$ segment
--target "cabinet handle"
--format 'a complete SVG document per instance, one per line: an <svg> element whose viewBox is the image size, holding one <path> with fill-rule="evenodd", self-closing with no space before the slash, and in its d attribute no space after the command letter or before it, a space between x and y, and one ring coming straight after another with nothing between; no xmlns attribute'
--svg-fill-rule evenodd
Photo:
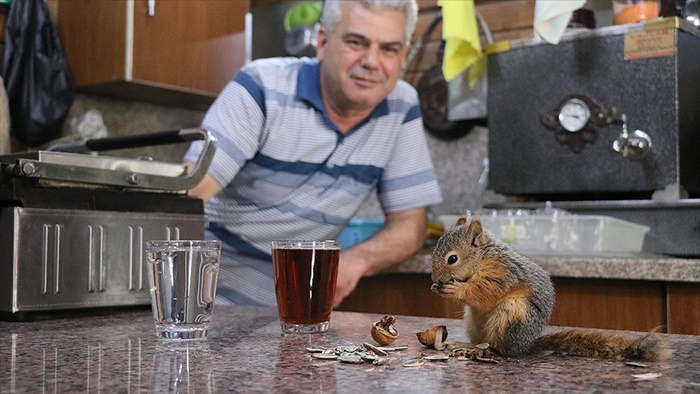
<svg viewBox="0 0 700 394"><path fill-rule="evenodd" d="M155 16L155 4L156 0L148 0L148 7L147 12L148 16L153 17Z"/></svg>

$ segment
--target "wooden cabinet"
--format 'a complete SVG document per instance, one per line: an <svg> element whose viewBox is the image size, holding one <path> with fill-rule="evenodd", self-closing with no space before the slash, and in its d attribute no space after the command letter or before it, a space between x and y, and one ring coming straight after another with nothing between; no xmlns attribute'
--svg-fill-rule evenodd
<svg viewBox="0 0 700 394"><path fill-rule="evenodd" d="M552 278L557 292L555 305L550 325L641 331L648 331L661 325L661 332L700 335L700 283L687 283L597 279ZM386 274L362 279L358 284L357 289L346 298L338 310L397 315L408 315L451 318L462 318L462 308L458 304L440 297L430 291L431 280L429 274Z"/></svg>
<svg viewBox="0 0 700 394"><path fill-rule="evenodd" d="M667 308L669 317L667 321L668 329L667 331L671 333L700 335L700 284L694 283L669 283L666 290L667 292Z"/></svg>
<svg viewBox="0 0 700 394"><path fill-rule="evenodd" d="M91 0L59 0L57 6L59 31L76 90L196 108L206 108L245 62L245 17L248 1L128 0L95 1Z"/></svg>
<svg viewBox="0 0 700 394"><path fill-rule="evenodd" d="M666 320L668 313L665 302L666 294L666 286L665 282L589 279L553 278L556 291L556 301L551 320L551 325L574 326L580 326L594 328L605 328L623 330L648 331L662 325L662 331L667 333Z"/></svg>
<svg viewBox="0 0 700 394"><path fill-rule="evenodd" d="M375 276L362 278L353 292L344 301L337 310L383 314L457 318L461 318L463 310L459 303L448 300L434 293L430 289L432 282L429 274L384 274Z"/></svg>

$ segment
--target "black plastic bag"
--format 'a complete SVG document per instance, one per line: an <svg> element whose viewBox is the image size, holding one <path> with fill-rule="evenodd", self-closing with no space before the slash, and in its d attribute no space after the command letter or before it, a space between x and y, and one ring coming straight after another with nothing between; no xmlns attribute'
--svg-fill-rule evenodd
<svg viewBox="0 0 700 394"><path fill-rule="evenodd" d="M61 136L63 123L72 105L74 98L70 76L54 20L44 0L19 0L11 2L7 18L4 42L5 46L2 73L8 95L11 121L11 133L21 141L30 146L42 145Z"/></svg>

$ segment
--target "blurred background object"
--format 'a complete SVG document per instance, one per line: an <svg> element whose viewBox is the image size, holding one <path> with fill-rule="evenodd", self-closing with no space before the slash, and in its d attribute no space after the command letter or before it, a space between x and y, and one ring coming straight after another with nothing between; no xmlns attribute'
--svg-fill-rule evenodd
<svg viewBox="0 0 700 394"><path fill-rule="evenodd" d="M7 93L4 86L4 80L0 76L0 155L11 153L10 121L10 113Z"/></svg>
<svg viewBox="0 0 700 394"><path fill-rule="evenodd" d="M106 126L104 123L102 115L97 109L90 109L83 114L73 118L70 122L71 130L75 137L83 140L99 138L104 138L108 136L108 131Z"/></svg>
<svg viewBox="0 0 700 394"><path fill-rule="evenodd" d="M614 18L612 22L616 25L635 23L656 18L660 16L661 6L660 0L612 0Z"/></svg>
<svg viewBox="0 0 700 394"><path fill-rule="evenodd" d="M700 15L698 9L698 0L686 0L681 12L682 17L690 22L695 26L700 26Z"/></svg>

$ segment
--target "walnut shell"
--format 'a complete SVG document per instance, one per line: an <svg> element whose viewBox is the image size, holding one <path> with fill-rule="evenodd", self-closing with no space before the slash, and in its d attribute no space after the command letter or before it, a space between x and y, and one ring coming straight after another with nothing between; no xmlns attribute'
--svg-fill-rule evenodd
<svg viewBox="0 0 700 394"><path fill-rule="evenodd" d="M394 326L395 318L391 316L384 316L381 320L373 324L371 330L371 336L378 344L382 346L389 345L393 342L399 337L399 333Z"/></svg>
<svg viewBox="0 0 700 394"><path fill-rule="evenodd" d="M425 346L434 348L440 351L444 346L444 342L448 336L448 332L446 326L442 325L438 325L428 329L425 331L416 333L419 342Z"/></svg>

